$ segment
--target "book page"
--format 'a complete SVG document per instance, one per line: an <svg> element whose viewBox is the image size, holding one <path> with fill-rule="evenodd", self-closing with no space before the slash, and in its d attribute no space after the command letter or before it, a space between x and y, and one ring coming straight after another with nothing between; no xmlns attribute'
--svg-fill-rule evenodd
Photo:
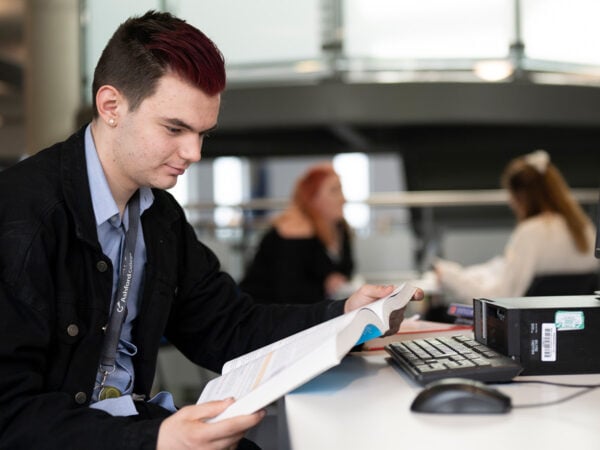
<svg viewBox="0 0 600 450"><path fill-rule="evenodd" d="M317 325L228 362L221 376L210 381L200 395L197 404L232 397L237 399L234 410L250 413L291 390L327 369L337 364L356 342L371 335L378 336L387 330L388 316L382 322L382 316L391 306L384 307L384 302L391 302L395 309L403 307L412 297L414 289L403 285L395 290L389 295L366 306Z"/></svg>
<svg viewBox="0 0 600 450"><path fill-rule="evenodd" d="M250 387L246 384L246 389L251 389L239 397L236 397L237 401L216 417L212 418L207 422L215 422L242 414L250 414L264 407L318 375L339 364L341 358L336 356L335 343L331 340L327 340L318 347L275 374L257 386ZM230 377L238 371L233 371L225 376ZM235 379L230 379L227 383L235 383Z"/></svg>
<svg viewBox="0 0 600 450"><path fill-rule="evenodd" d="M203 391L198 402L202 402L225 398L231 396L238 398L300 359L305 355L314 351L325 342L336 336L344 329L350 326L360 312L370 308L364 308L353 311L317 325L284 339L235 359L227 363L227 370L223 369L223 375L208 383ZM383 332L379 331L379 335Z"/></svg>
<svg viewBox="0 0 600 450"><path fill-rule="evenodd" d="M375 322L381 327L379 319L370 309L362 308L354 313L352 322L332 335L317 333L317 339L313 340L310 346L300 345L296 342L292 342L269 353L262 358L255 358L243 365L208 383L197 403L229 397L234 397L237 401L210 422L241 414L250 414L272 402L316 376L339 363L357 341L363 329ZM303 344L309 341L303 340Z"/></svg>
<svg viewBox="0 0 600 450"><path fill-rule="evenodd" d="M217 378L212 380L206 385L199 398L198 403L233 397L239 399L276 375L294 364L324 345L323 337L326 341L331 335L319 333L321 338L303 340L304 346L296 343L290 343L283 348L279 347L261 357L254 358L244 365L240 366Z"/></svg>
<svg viewBox="0 0 600 450"><path fill-rule="evenodd" d="M387 327L390 312L396 309L400 309L409 302L415 291L415 287L403 283L390 294L368 305L314 326L305 330L292 335L266 346L228 361L223 367L220 373L225 374L230 371L246 364L256 358L261 358L267 354L285 345L292 343L298 345L308 345L308 341L306 344L301 344L302 340L309 336L313 336L317 339L323 339L324 335L332 335L338 332L352 322L361 309L367 309L373 311ZM361 339L357 344L376 337L376 335L371 334ZM381 330L381 334L388 329ZM311 343L311 337L307 339Z"/></svg>
<svg viewBox="0 0 600 450"><path fill-rule="evenodd" d="M261 348L229 361L223 366L222 375L230 371L250 363L252 360L262 358L267 355L282 347L290 344L296 347L303 347L310 348L317 344L327 337L335 334L352 322L359 310L353 310L355 311L342 315L309 328Z"/></svg>

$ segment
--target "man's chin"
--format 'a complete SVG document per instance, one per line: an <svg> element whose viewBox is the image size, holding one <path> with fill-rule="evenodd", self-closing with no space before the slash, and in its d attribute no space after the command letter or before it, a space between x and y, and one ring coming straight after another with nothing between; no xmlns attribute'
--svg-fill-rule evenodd
<svg viewBox="0 0 600 450"><path fill-rule="evenodd" d="M177 176L172 176L170 177L166 177L159 180L157 180L153 183L151 183L148 187L156 189L167 190L172 188L176 186L178 178Z"/></svg>

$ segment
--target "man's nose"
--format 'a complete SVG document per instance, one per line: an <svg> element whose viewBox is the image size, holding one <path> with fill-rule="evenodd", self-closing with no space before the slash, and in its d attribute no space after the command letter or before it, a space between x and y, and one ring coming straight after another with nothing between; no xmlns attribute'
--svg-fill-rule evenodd
<svg viewBox="0 0 600 450"><path fill-rule="evenodd" d="M190 163L197 162L201 159L201 152L203 141L202 137L193 137L186 141L180 150L180 156L187 161L192 162Z"/></svg>

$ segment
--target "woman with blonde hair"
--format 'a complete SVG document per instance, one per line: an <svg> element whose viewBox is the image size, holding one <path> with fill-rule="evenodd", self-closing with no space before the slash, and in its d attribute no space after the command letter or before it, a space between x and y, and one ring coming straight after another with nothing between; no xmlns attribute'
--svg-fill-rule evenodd
<svg viewBox="0 0 600 450"><path fill-rule="evenodd" d="M272 225L262 238L254 258L240 284L240 288L254 297L258 302L271 303L312 303L332 297L350 280L354 266L351 245L351 232L343 216L344 199L340 178L330 163L323 163L309 168L297 182L290 204L285 211L273 219Z"/></svg>
<svg viewBox="0 0 600 450"><path fill-rule="evenodd" d="M471 302L474 297L517 297L525 295L535 276L598 273L598 262L594 256L593 247L595 232L592 222L572 196L568 186L558 169L550 160L548 153L541 149L532 153L513 159L506 167L501 178L502 185L508 192L510 205L517 220L517 225L510 237L503 254L485 263L466 267L454 262L438 259L434 265L440 284L447 297L453 301Z"/></svg>

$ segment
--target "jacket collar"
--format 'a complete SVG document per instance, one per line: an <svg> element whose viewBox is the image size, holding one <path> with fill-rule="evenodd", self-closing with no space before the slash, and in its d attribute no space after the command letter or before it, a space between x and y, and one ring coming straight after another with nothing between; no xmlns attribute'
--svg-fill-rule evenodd
<svg viewBox="0 0 600 450"><path fill-rule="evenodd" d="M94 213L92 203L86 166L85 156L84 133L87 125L81 128L62 144L61 159L60 167L63 192L67 207L70 211L74 221L77 236L92 245L99 247L95 223Z"/></svg>

